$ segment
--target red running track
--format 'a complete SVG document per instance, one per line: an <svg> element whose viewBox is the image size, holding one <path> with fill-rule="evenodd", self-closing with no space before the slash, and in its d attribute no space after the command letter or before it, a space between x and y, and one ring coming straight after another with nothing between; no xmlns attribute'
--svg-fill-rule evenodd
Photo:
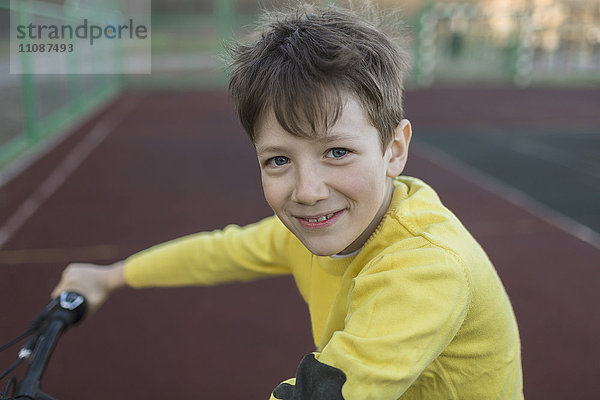
<svg viewBox="0 0 600 400"><path fill-rule="evenodd" d="M0 188L0 240L4 231L6 242L0 249L0 303L4 312L0 321L0 344L19 333L44 304L66 263L75 261L112 262L150 245L188 233L218 228L230 223L246 224L271 213L262 196L256 159L224 93L213 92L126 93L65 137L63 141ZM190 397L215 399L264 398L282 380L293 375L301 357L312 350L308 313L292 282L286 277L246 284L235 284L212 288L125 290L118 293L94 316L65 335L56 352L44 381L44 389L59 399L156 398ZM496 266L513 302L522 335L525 390L527 399L593 399L600 398L599 371L600 301L600 250L572 236L548 221L502 196L502 187L492 192L479 176L423 147L414 146L406 172L429 181L485 247ZM507 110L513 97L508 90L491 91L467 89L460 104L447 98L457 91L434 90L408 94L408 114L416 130L442 122L458 125L474 122L465 115L491 97ZM542 120L553 109L539 104L539 96L528 92ZM430 106L444 97L456 110ZM8 365L15 353L0 353L0 365Z"/></svg>

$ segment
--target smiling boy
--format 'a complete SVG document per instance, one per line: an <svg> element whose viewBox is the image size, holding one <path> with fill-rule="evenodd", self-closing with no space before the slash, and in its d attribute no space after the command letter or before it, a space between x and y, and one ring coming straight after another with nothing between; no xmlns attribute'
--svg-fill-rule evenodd
<svg viewBox="0 0 600 400"><path fill-rule="evenodd" d="M276 215L245 227L229 226L222 230L195 234L149 249L109 268L81 264L68 267L53 295L63 290L79 290L96 309L114 289L127 285L136 288L153 286L208 285L291 273L309 308L316 351L300 361L296 376L275 387L271 399L523 399L519 335L512 308L498 275L483 250L427 184L415 178L402 176L413 128L402 111L402 78L408 63L404 52L374 25L351 11L331 7L323 9L302 9L269 17L258 41L233 49L230 89L240 120L256 148L265 198Z"/></svg>
<svg viewBox="0 0 600 400"><path fill-rule="evenodd" d="M382 156L380 137L377 131L370 123L359 102L349 96L341 114L334 126L325 134L312 138L304 138L292 135L280 126L272 112L266 114L259 126L255 143L258 159L261 166L261 175L265 198L281 221L304 245L313 254L322 256L350 254L360 249L376 228L389 207L393 190L392 179L400 174L404 166L411 134L410 122L403 120L397 128L397 135Z"/></svg>

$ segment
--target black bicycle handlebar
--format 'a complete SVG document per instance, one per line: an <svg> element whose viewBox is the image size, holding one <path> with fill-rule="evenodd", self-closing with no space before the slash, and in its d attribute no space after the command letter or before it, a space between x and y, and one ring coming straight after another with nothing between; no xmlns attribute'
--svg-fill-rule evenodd
<svg viewBox="0 0 600 400"><path fill-rule="evenodd" d="M73 292L62 292L60 296L52 300L40 314L32 321L32 326L37 332L25 345L21 351L20 358L29 358L29 364L24 377L17 386L12 398L16 399L43 400L55 400L54 398L41 391L41 380L57 342L64 331L81 320L84 316L87 308L85 298L80 294Z"/></svg>

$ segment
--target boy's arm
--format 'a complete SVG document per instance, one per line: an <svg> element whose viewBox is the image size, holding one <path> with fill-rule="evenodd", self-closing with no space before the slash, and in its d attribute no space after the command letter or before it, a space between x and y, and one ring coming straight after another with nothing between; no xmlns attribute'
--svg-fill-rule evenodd
<svg viewBox="0 0 600 400"><path fill-rule="evenodd" d="M396 399L409 388L427 366L439 356L458 331L465 317L470 300L470 278L460 262L451 259L446 263L400 268L388 264L385 258L377 266L377 271L355 277L349 296L347 316L343 330L336 331L321 352L305 357L300 364L295 378L278 386L273 393L271 400L305 400L317 393L323 398L340 399Z"/></svg>
<svg viewBox="0 0 600 400"><path fill-rule="evenodd" d="M162 244L137 254L126 260L108 266L80 263L71 264L64 270L60 281L52 293L51 297L56 297L63 291L71 290L82 294L87 299L89 312L93 313L107 300L111 293L122 287L169 286L196 284L203 284L207 285L236 280L248 280L264 276L288 273L284 258L276 249L291 235L279 221L272 217L243 228L231 226L224 230L193 235Z"/></svg>
<svg viewBox="0 0 600 400"><path fill-rule="evenodd" d="M286 262L286 255L282 250L286 240L290 240L291 234L276 217L268 217L259 222L242 227L231 225L222 230L192 234L151 248L134 255L126 260L124 272L126 283L133 287L177 286L190 285L212 285L235 281L246 281L268 276L285 274L291 272Z"/></svg>

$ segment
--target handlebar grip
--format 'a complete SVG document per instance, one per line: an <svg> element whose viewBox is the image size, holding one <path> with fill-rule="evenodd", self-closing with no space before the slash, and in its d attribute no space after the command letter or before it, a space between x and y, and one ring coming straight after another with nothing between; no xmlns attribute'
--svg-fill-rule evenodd
<svg viewBox="0 0 600 400"><path fill-rule="evenodd" d="M81 295L75 292L62 292L59 296L51 301L42 312L34 321L41 329L36 340L32 354L30 358L30 364L27 370L24 378L19 384L17 388L15 398L36 399L51 399L53 398L43 393L40 388L40 383L47 365L59 338L66 329L82 320L84 316L87 307L85 298Z"/></svg>
<svg viewBox="0 0 600 400"><path fill-rule="evenodd" d="M59 319L63 321L67 327L76 324L84 317L87 310L87 303L84 297L78 293L74 292L62 292L59 296L51 300L42 311L34 319L31 324L31 329L37 331L46 323L51 319Z"/></svg>
<svg viewBox="0 0 600 400"><path fill-rule="evenodd" d="M50 314L50 318L57 318L63 320L67 327L76 324L83 319L87 310L87 303L84 297L78 293L74 292L62 292L58 298L58 307Z"/></svg>

